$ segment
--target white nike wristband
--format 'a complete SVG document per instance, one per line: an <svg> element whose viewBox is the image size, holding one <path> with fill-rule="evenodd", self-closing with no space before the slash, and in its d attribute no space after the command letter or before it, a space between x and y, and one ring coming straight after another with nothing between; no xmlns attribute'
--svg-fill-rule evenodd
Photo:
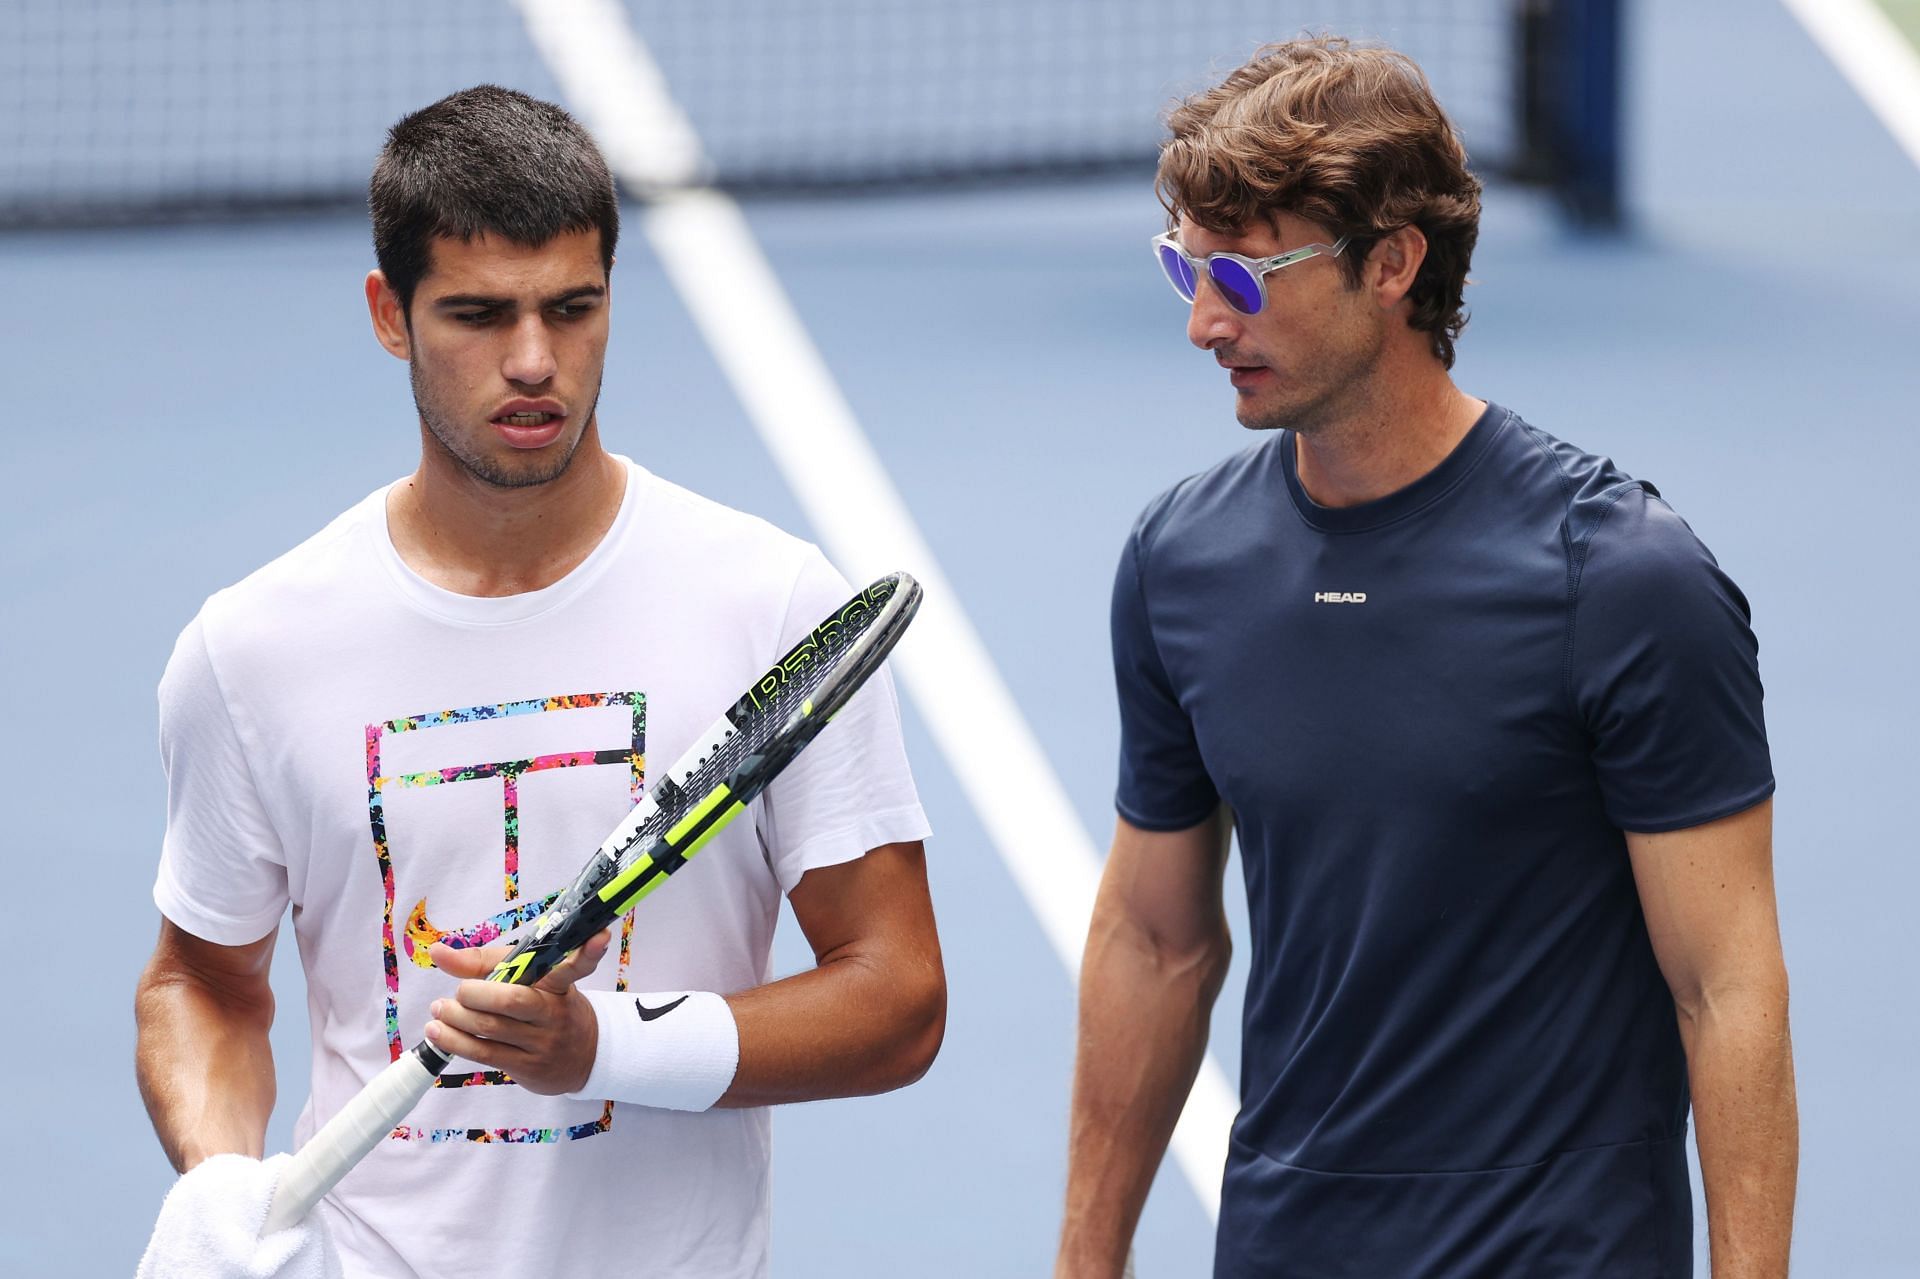
<svg viewBox="0 0 1920 1279"><path fill-rule="evenodd" d="M583 991L595 1010L598 1027L596 1058L585 1085L567 1096L580 1100L604 1100L694 1112L709 1110L726 1092L738 1067L738 1029L731 1009L722 997L710 992L675 992L635 994L629 992Z"/></svg>

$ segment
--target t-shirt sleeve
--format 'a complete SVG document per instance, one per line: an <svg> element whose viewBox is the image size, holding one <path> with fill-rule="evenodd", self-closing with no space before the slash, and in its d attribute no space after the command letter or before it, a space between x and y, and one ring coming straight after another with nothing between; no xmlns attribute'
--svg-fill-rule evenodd
<svg viewBox="0 0 1920 1279"><path fill-rule="evenodd" d="M1180 704L1157 647L1146 605L1140 528L1136 528L1123 550L1114 584L1111 609L1111 633L1120 722L1120 746L1116 807L1121 816L1139 828L1158 831L1185 830L1206 819L1217 807L1220 799L1201 757L1191 721Z"/></svg>
<svg viewBox="0 0 1920 1279"><path fill-rule="evenodd" d="M239 945L259 940L276 926L289 901L285 857L263 805L207 648L203 614L182 631L159 687L160 745L167 786L167 822L153 898L166 918L193 935L218 944Z"/></svg>
<svg viewBox="0 0 1920 1279"><path fill-rule="evenodd" d="M1757 644L1747 599L1682 519L1659 498L1634 487L1614 505L1591 540L1578 580L1570 668L1573 698L1593 740L1592 752L1609 820L1623 831L1660 832L1698 825L1741 811L1772 794L1774 782L1764 724Z"/></svg>
<svg viewBox="0 0 1920 1279"><path fill-rule="evenodd" d="M771 866L783 892L790 892L808 870L855 860L872 849L890 843L924 840L931 833L906 759L897 698L888 663L867 682L820 733L762 793L757 826ZM789 601L775 656L785 653L855 592L816 548L808 547Z"/></svg>

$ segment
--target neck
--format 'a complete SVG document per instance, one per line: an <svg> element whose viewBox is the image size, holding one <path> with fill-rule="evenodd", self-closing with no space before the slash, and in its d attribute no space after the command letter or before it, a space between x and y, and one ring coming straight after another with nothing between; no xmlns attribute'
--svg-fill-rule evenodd
<svg viewBox="0 0 1920 1279"><path fill-rule="evenodd" d="M599 444L596 424L589 424L565 473L548 483L521 488L501 488L476 478L428 437L418 471L388 492L387 507L389 533L397 553L410 568L436 586L465 596L498 597L526 593L554 584L582 562L600 542L617 517L626 485L626 468Z"/></svg>
<svg viewBox="0 0 1920 1279"><path fill-rule="evenodd" d="M1347 507L1382 498L1416 481L1443 461L1471 429L1486 405L1458 389L1442 366L1427 355L1428 368L1415 367L1410 376L1375 378L1363 397L1330 420L1294 433L1297 476L1309 496L1323 507Z"/></svg>

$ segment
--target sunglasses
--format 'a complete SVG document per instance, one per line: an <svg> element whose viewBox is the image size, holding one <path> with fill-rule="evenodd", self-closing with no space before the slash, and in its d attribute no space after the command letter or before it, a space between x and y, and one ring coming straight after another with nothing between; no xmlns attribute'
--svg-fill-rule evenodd
<svg viewBox="0 0 1920 1279"><path fill-rule="evenodd" d="M1153 237L1152 243L1158 263L1176 293L1190 305L1195 299L1199 274L1203 271L1232 308L1245 315L1259 314L1268 303L1265 277L1270 273L1317 256L1338 257L1355 237L1345 235L1332 245L1315 242L1270 258L1258 259L1230 253L1213 253L1201 260L1185 254L1169 232Z"/></svg>

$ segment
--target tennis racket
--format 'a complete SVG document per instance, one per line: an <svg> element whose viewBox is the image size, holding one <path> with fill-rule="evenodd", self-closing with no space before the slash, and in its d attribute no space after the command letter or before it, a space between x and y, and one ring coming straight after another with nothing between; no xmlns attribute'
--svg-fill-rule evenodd
<svg viewBox="0 0 1920 1279"><path fill-rule="evenodd" d="M809 743L885 660L917 610L922 590L909 575L900 572L877 580L838 609L749 687L622 820L574 881L537 920L487 980L530 985L677 872L746 806ZM267 1233L295 1224L410 1112L451 1059L424 1039L375 1077L294 1156L278 1182L264 1228Z"/></svg>

